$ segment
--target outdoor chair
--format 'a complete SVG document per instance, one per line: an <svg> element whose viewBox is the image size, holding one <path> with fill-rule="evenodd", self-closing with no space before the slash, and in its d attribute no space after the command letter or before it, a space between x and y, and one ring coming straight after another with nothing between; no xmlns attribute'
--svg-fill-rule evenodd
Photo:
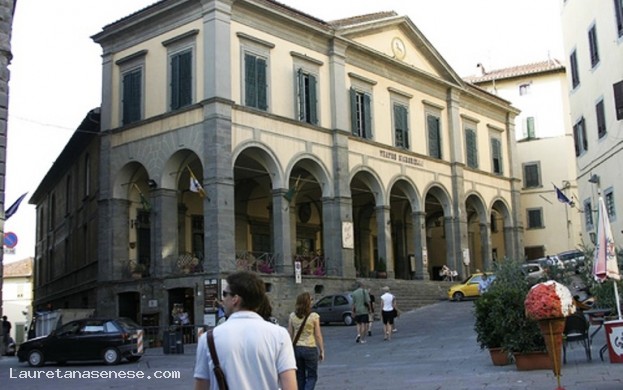
<svg viewBox="0 0 623 390"><path fill-rule="evenodd" d="M588 360L591 361L591 348L589 336L589 323L582 314L577 313L566 318L565 327L563 335L563 363L566 364L566 352L567 344L571 342L580 342L583 344L586 354Z"/></svg>

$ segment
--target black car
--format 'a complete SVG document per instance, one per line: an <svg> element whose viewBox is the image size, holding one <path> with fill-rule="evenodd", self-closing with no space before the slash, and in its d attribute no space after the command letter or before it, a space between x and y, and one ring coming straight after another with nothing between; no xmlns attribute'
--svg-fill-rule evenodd
<svg viewBox="0 0 623 390"><path fill-rule="evenodd" d="M122 358L126 358L130 362L138 361L143 354L137 350L140 327L128 318L105 319L89 318L67 323L47 336L35 338L22 343L18 348L17 355L20 362L27 361L30 366L40 366L50 361L62 364L68 361L86 361L101 360L110 365L119 363Z"/></svg>
<svg viewBox="0 0 623 390"><path fill-rule="evenodd" d="M353 301L350 293L338 293L340 294L329 295L322 297L313 305L312 310L313 311L319 314L319 318L320 322L326 324L332 322L341 322L347 325L353 325L354 321L352 313L352 309Z"/></svg>

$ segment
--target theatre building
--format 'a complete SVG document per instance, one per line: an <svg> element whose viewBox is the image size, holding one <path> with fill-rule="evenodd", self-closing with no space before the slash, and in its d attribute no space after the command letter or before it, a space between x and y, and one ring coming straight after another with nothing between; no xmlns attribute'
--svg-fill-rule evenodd
<svg viewBox="0 0 623 390"><path fill-rule="evenodd" d="M318 293L348 288L356 277L372 278L386 272L389 279L413 280L413 284L436 278L444 264L464 275L507 258L523 258L522 224L519 212L520 181L516 166L514 119L520 112L502 99L463 81L408 17L388 11L327 22L269 0L164 0L108 25L91 38L102 47L102 106L88 115L81 127L93 128L92 119L99 122L94 131L78 130L31 200L38 212L36 302L40 305L96 307L99 315L125 315L150 324L168 325L172 309L183 306L196 324L206 323L222 279L233 270L248 269L263 274L275 306L291 312L295 293L304 289Z"/></svg>

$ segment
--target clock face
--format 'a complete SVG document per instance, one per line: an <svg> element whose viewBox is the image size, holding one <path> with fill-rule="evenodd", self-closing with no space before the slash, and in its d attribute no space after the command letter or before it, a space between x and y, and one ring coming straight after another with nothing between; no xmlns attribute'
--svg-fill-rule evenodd
<svg viewBox="0 0 623 390"><path fill-rule="evenodd" d="M400 38L396 37L392 39L391 47L392 45L392 51L394 54L395 58L401 60L405 57L406 53L406 47L404 43Z"/></svg>

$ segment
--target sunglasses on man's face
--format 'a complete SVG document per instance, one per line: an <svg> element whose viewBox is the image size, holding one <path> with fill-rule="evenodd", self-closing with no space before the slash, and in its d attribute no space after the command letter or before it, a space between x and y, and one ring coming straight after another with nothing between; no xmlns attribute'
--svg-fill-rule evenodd
<svg viewBox="0 0 623 390"><path fill-rule="evenodd" d="M229 291L223 290L222 292L222 296L225 297L230 296L234 296L235 294Z"/></svg>

